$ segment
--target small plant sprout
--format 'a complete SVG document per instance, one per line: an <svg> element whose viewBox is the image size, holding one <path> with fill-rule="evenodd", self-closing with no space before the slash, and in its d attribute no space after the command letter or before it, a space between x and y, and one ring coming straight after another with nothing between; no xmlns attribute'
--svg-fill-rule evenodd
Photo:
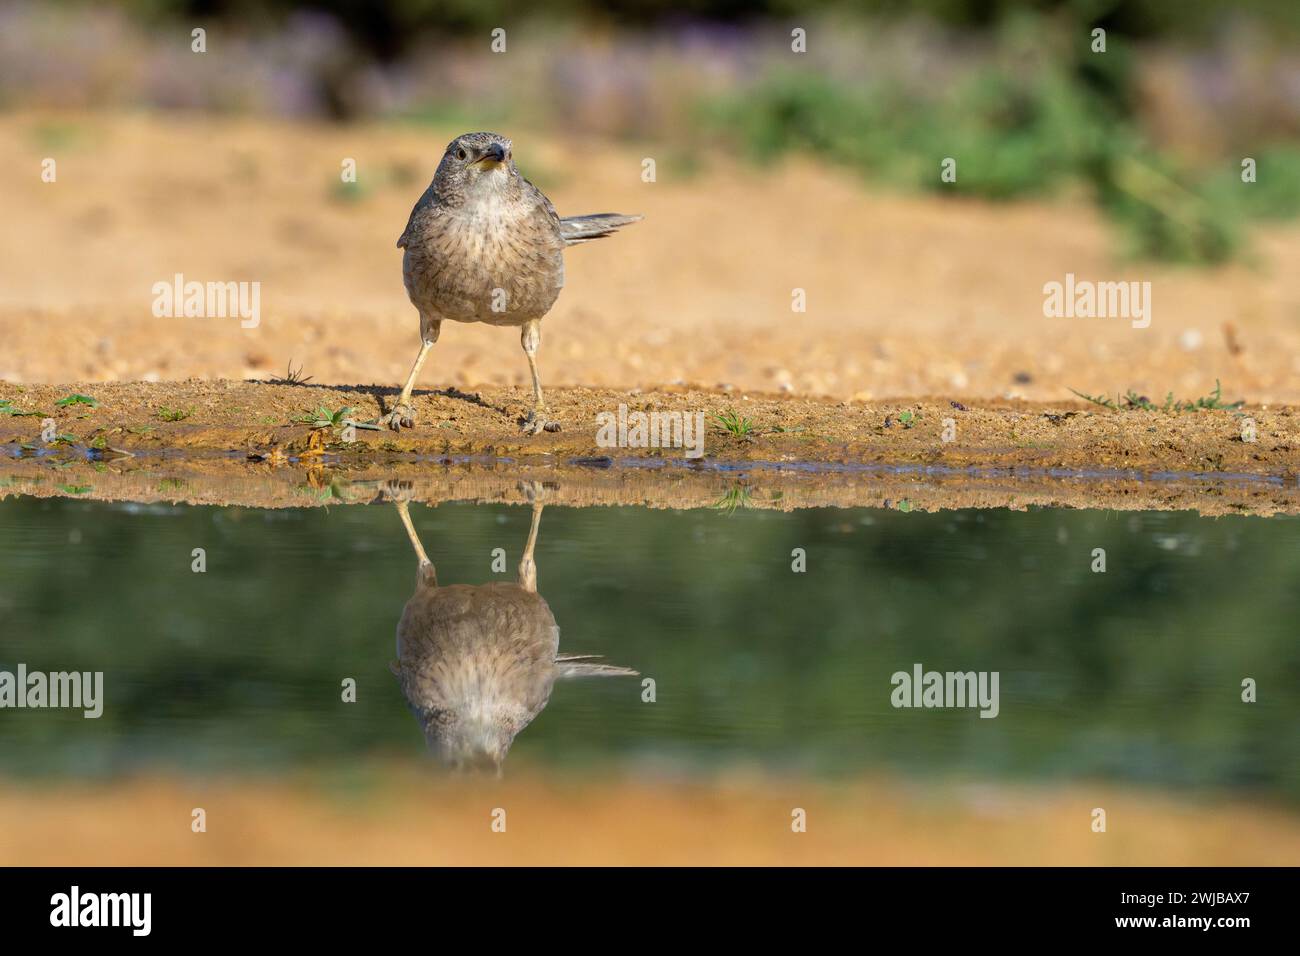
<svg viewBox="0 0 1300 956"><path fill-rule="evenodd" d="M304 369L302 365L295 371L290 360L287 366L285 375L279 379L271 380L276 384L299 385L304 385L312 380L312 376L303 376Z"/></svg>
<svg viewBox="0 0 1300 956"><path fill-rule="evenodd" d="M193 413L194 409L192 406L186 409L174 408L164 406L159 408L158 415L159 419L166 422L176 422L185 420Z"/></svg>
<svg viewBox="0 0 1300 956"><path fill-rule="evenodd" d="M353 408L346 406L332 413L326 406L321 406L314 412L293 420L298 423L305 424L314 429L339 429L349 426L370 430L380 430L379 425L372 423L357 422L350 418Z"/></svg>
<svg viewBox="0 0 1300 956"><path fill-rule="evenodd" d="M742 417L732 409L721 414L712 416L714 421L718 423L724 430L737 437L747 438L752 437L755 433L754 425L750 419Z"/></svg>
<svg viewBox="0 0 1300 956"><path fill-rule="evenodd" d="M751 491L747 486L737 485L729 490L709 507L729 516L733 514L739 509L751 507Z"/></svg>
<svg viewBox="0 0 1300 956"><path fill-rule="evenodd" d="M0 416L41 416L42 412L35 410L23 410L12 405L10 400L0 400Z"/></svg>
<svg viewBox="0 0 1300 956"><path fill-rule="evenodd" d="M82 394L76 394L74 393L59 400L55 403L59 407L66 407L76 405L85 405L95 409L99 406L99 402L93 397Z"/></svg>
<svg viewBox="0 0 1300 956"><path fill-rule="evenodd" d="M916 422L916 415L909 409L899 413L898 420L905 428L909 429L914 427Z"/></svg>

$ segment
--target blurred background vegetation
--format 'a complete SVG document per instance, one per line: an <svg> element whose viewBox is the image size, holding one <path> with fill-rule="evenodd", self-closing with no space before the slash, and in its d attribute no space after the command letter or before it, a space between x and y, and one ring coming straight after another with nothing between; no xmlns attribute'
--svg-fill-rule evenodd
<svg viewBox="0 0 1300 956"><path fill-rule="evenodd" d="M905 509L729 510L722 501L716 510L676 512L628 508L545 508L536 555L539 589L556 615L564 652L598 654L657 680L657 703L642 704L638 680L570 681L557 687L549 706L517 740L510 761L572 769L633 766L687 776L743 766L835 777L894 771L913 777L1056 783L1102 779L1199 795L1253 793L1289 807L1300 806L1300 710L1285 690L1299 683L1300 520L1198 517L1191 513L1004 510L922 513ZM271 511L13 498L0 503L0 668L103 670L107 703L99 721L66 712L5 712L0 719L0 745L7 774L99 777L148 770L284 772L309 767L343 774L372 756L431 762L391 673L396 622L414 586L415 559L391 504ZM412 515L443 584L512 580L530 524L527 507L413 505ZM932 670L999 670L1002 713L990 721L970 711L896 710L889 705L890 675L917 662ZM1258 680L1258 704L1241 703L1241 680ZM359 683L355 705L339 700L344 676ZM807 551L807 573L789 570L794 547ZM492 574L492 550L505 548L509 570ZM207 573L190 571L195 546L207 551ZM1107 550L1106 574L1089 569L1097 546Z"/></svg>
<svg viewBox="0 0 1300 956"><path fill-rule="evenodd" d="M843 167L881 185L995 200L1054 195L1089 199L1111 215L1130 254L1193 262L1218 262L1241 253L1250 220L1300 215L1300 4L1278 0L1196 3L1065 0L1019 3L984 0L857 0L687 0L546 0L528 5L526 16L500 0L328 0L303 4L280 0L128 0L119 4L0 2L0 106L198 109L352 121L363 119L543 129L552 135L598 135L655 145L680 173L708 163L711 154L736 151L764 163L792 153ZM208 30L206 56L190 53L190 30ZM490 52L490 31L506 29L507 53ZM790 31L807 30L807 53L791 53ZM957 159L957 182L941 182L940 162ZM1259 181L1242 184L1241 161L1255 159ZM1107 30L1105 54L1091 52L1093 28Z"/></svg>

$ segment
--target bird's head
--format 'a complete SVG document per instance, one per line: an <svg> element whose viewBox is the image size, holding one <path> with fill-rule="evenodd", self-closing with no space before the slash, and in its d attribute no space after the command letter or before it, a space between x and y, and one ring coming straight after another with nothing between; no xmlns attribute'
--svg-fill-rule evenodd
<svg viewBox="0 0 1300 956"><path fill-rule="evenodd" d="M488 772L499 776L506 756L513 742L515 734L509 722L483 715L467 716L445 713L436 715L426 715L423 720L426 742L431 752L437 755L443 764L460 772Z"/></svg>
<svg viewBox="0 0 1300 956"><path fill-rule="evenodd" d="M443 201L463 201L477 195L487 195L507 190L518 175L513 161L511 140L498 134L489 132L475 132L461 135L450 142L434 176L434 185Z"/></svg>

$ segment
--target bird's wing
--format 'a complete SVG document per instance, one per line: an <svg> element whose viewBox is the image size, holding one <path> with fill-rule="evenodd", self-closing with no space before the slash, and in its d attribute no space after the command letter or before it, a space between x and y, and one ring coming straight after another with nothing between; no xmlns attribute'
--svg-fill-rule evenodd
<svg viewBox="0 0 1300 956"><path fill-rule="evenodd" d="M410 240L413 228L423 212L429 207L435 204L436 198L432 182L415 204L409 217L407 225L398 239L396 245L400 248L405 248Z"/></svg>
<svg viewBox="0 0 1300 956"><path fill-rule="evenodd" d="M602 213L560 218L561 233L567 246L608 236L622 227L641 220L643 215L626 215L610 213Z"/></svg>
<svg viewBox="0 0 1300 956"><path fill-rule="evenodd" d="M554 206L546 195L525 177L519 176L523 183L523 189L526 200L533 203L536 216L545 222L545 228L553 232L557 236L562 237L561 225L562 221Z"/></svg>

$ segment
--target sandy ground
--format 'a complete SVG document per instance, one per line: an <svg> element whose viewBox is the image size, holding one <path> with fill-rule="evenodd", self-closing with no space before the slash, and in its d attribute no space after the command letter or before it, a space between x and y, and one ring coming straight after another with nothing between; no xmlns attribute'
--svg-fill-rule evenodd
<svg viewBox="0 0 1300 956"><path fill-rule="evenodd" d="M554 779L528 773L510 775L500 783L449 780L411 769L390 769L360 787L341 787L321 778L213 781L144 776L103 786L62 786L56 791L0 786L0 856L12 865L457 865L634 864L782 865L1292 865L1300 855L1300 821L1280 810L1239 802L1189 802L1101 786L1042 791L980 785L924 787L872 779L833 785L736 773L715 781L654 783L611 777ZM1091 810L1100 806L1107 811L1107 833L1091 832ZM195 835L190 828L193 807L206 810L207 832ZM799 835L791 831L792 808L806 810L807 830ZM506 832L491 832L492 811L505 809Z"/></svg>
<svg viewBox="0 0 1300 956"><path fill-rule="evenodd" d="M542 370L548 384L647 387L676 383L863 399L908 396L1070 398L1067 386L1094 394L1133 389L1160 402L1171 389L1180 398L1205 394L1219 378L1232 397L1260 403L1300 401L1300 228L1259 229L1251 262L1205 271L1121 261L1115 233L1086 206L960 202L874 193L847 174L800 163L760 171L705 149L693 176L662 160L654 183L641 182L641 160L655 148L559 142L511 128L518 159L566 214L609 210L645 213L647 220L610 239L569 250L567 289L543 325ZM0 163L11 172L4 186L5 225L0 240L0 380L32 382L266 378L295 363L319 383L400 383L417 349L416 317L403 292L396 238L455 128L296 125L178 115L8 115L0 117ZM528 371L514 332L476 326L446 326L424 374L429 387L524 384ZM1152 282L1152 324L1139 330L1123 319L1045 319L1042 285L1066 276ZM260 281L261 324L244 330L236 319L154 318L151 287L180 273L196 281ZM341 162L355 158L360 182L350 191L340 185ZM57 161L57 182L41 182L41 160ZM806 290L807 312L790 309L795 288Z"/></svg>
<svg viewBox="0 0 1300 956"><path fill-rule="evenodd" d="M519 425L531 397L526 387L416 392L416 427L400 431L318 427L302 422L322 407L360 422L376 419L393 400L394 389L195 381L178 383L76 383L54 386L0 386L0 400L23 414L0 416L0 442L10 454L0 461L0 494L65 494L112 498L237 502L265 507L302 506L309 492L351 482L401 480L421 500L516 500L509 489L521 478L566 485L566 504L625 503L702 508L741 485L746 505L787 508L831 505L945 507L1048 505L1162 509L1193 507L1205 513L1300 513L1300 413L1287 406L1173 413L1107 410L1083 403L913 401L857 402L686 389L654 391L570 388L552 389L549 405L561 431L527 436ZM689 458L686 448L606 447L599 415L617 419L620 403L632 414L679 411L704 427L699 457ZM717 420L730 411L747 423L748 434L731 434ZM327 500L367 500L375 492L364 490L322 496ZM98 404L57 404L70 395L84 395ZM1255 440L1247 442L1246 423L1253 423Z"/></svg>

